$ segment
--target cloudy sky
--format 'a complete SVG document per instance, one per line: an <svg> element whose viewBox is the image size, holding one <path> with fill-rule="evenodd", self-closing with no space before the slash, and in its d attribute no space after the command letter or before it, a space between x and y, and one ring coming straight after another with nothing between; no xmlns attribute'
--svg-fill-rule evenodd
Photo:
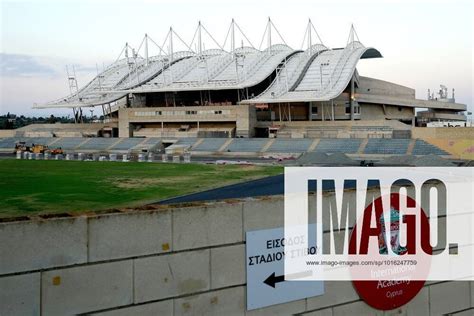
<svg viewBox="0 0 474 316"><path fill-rule="evenodd" d="M359 63L358 68L360 74L394 82L415 88L418 98L426 98L427 88L438 89L440 83L456 90L456 101L467 104L472 111L473 97L473 6L471 0L431 1L399 0L317 1L241 0L235 1L213 0L188 1L180 0L135 0L131 1L109 0L41 0L17 1L1 0L0 80L0 115L8 112L37 115L69 113L68 110L31 110L33 103L41 103L60 98L68 94L66 75L66 65L75 65L80 87L94 77L97 67L100 69L117 58L126 41L134 47L138 47L145 33L158 43L162 43L170 26L187 42L191 41L199 19L218 42L224 41L230 21L233 17L256 47L260 44L268 16L270 16L287 44L296 49L301 49L307 19L311 18L325 45L331 47L345 47L350 27L353 22L363 45L377 48L384 55L382 59L364 60ZM217 46L208 38L204 38L207 49ZM156 49L150 46L151 54L157 53ZM274 42L282 42L275 34Z"/></svg>

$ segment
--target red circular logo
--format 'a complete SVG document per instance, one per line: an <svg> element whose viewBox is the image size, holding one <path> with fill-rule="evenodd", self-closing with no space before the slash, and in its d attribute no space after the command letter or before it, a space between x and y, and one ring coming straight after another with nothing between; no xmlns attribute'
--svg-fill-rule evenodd
<svg viewBox="0 0 474 316"><path fill-rule="evenodd" d="M378 251L369 252L365 255L358 255L359 260L367 262L394 262L395 257L388 254L387 248L391 247L399 263L401 258L407 258L404 263L411 262L411 265L401 265L397 264L392 267L372 265L355 267L351 272L353 279L353 285L360 297L369 305L380 310L391 310L408 303L422 288L425 283L424 279L420 280L420 276L425 276L429 273L431 249L429 245L429 223L424 211L419 207L419 224L421 231L421 239L425 242L425 252L418 254L414 228L410 231L406 231L406 241L404 246L400 241L400 232L403 225L407 224L406 220L400 217L400 200L406 198L406 208L415 208L416 204L415 200L407 196L402 196L397 193L392 193L390 197L390 210L385 211L390 219L389 230L390 241L385 240L384 221L384 210L381 196L367 206L362 217L355 226L352 232L350 245L356 245L352 241L356 236L356 226L363 225L362 230L372 229L371 235L375 235L374 229L378 236ZM380 225L376 225L376 228L369 224L374 222L373 215ZM382 276L391 276L385 280ZM426 240L428 240L428 246L426 246Z"/></svg>

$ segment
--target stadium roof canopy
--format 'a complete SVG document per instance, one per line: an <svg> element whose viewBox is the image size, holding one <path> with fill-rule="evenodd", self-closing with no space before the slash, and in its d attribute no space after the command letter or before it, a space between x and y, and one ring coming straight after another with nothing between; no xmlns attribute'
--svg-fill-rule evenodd
<svg viewBox="0 0 474 316"><path fill-rule="evenodd" d="M244 103L264 103L329 100L338 96L348 84L354 72L359 59L382 57L378 51L372 48L367 48L360 43L352 26L346 48L332 49L325 47L310 20L305 35L307 50L294 50L285 43L284 39L280 36L282 43L272 44L272 29L279 35L278 31L269 18L262 41L267 37L267 48L258 50L249 42L248 46L235 47L235 31L238 30L247 39L237 24L232 20L224 45L219 45L200 22L192 42L188 45L170 28L164 44L160 46L146 35L137 51L133 50L130 58L130 46L126 44L118 59L80 90L74 75L68 76L72 95L41 105L34 104L34 108L53 108L64 107L69 108L97 106L115 102L130 93L141 93L216 90L243 89L257 85L266 79L276 70L277 76L270 86L261 94L254 98L242 101ZM204 32L217 44L218 48L205 50L201 38ZM148 45L150 41L160 49L160 55L148 57ZM177 39L182 42L188 50L173 52L173 41ZM231 50L222 49L230 35ZM138 54L143 46L145 57ZM313 44L313 34L317 36L317 43ZM162 50L167 42L168 52ZM196 49L191 49L194 42Z"/></svg>

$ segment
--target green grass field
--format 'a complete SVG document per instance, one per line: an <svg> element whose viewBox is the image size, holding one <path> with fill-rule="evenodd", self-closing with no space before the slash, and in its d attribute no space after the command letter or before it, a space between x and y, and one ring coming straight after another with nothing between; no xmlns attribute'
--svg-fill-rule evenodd
<svg viewBox="0 0 474 316"><path fill-rule="evenodd" d="M94 211L113 208L137 206L168 198L252 179L283 173L283 167L274 166L205 165L201 164L181 164L101 162L55 161L36 161L5 159L0 161L0 217L4 217L50 213Z"/></svg>

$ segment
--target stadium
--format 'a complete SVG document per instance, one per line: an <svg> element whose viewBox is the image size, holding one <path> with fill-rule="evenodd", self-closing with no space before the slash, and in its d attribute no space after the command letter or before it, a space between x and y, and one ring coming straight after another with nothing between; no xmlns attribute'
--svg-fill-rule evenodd
<svg viewBox="0 0 474 316"><path fill-rule="evenodd" d="M430 199L406 183L419 171L430 177L455 171L472 180L474 129L466 117L467 106L456 102L454 93L442 84L437 92L428 91L428 99L419 99L410 87L358 74L357 64L384 57L382 50L362 44L353 25L339 47L326 47L310 19L301 37L305 38L299 50L289 47L269 17L259 45L253 45L236 21L231 20L224 43L219 43L200 21L189 44L171 27L161 43L146 34L137 48L125 43L116 61L106 67L85 85L79 85L74 67L66 69L70 95L52 101L34 103L33 109L67 109L73 112L75 123L33 124L0 132L0 254L0 314L13 315L376 315L389 314L418 315L470 315L474 307L474 283L450 280L412 280L395 288L391 294L403 296L399 302L386 295L393 289L368 288L368 299L351 281L315 280L292 288L281 260L273 259L256 264L254 258L283 256L287 180L285 166L317 166L331 173L366 173L369 185L371 175L393 172L407 178L394 182L394 189L410 198ZM336 202L336 187L322 185L320 180L307 180L307 209L319 207L317 193ZM432 252L449 252L458 262L466 247L441 238ZM321 224L323 240L341 239L330 231L339 224L330 218ZM433 217L446 235L447 209L438 209ZM103 119L86 123L84 111L100 107ZM355 230L356 221L346 216L339 226L339 233ZM345 186L341 190L350 197L358 193L355 187ZM378 188L367 186L367 192L376 197ZM315 224L316 214L307 214L308 223ZM439 204L447 204L447 197L436 196ZM410 167L466 167L443 169ZM440 182L431 189L442 190ZM365 168L361 167L399 167L403 168ZM462 195L452 191L448 197Z"/></svg>
<svg viewBox="0 0 474 316"><path fill-rule="evenodd" d="M360 75L356 68L359 61L383 57L377 49L364 46L352 25L345 47L331 48L324 45L311 21L307 25L302 46L306 49L294 50L287 45L269 17L259 48L255 48L251 43L238 45L235 37L248 38L233 19L223 45L219 44L200 21L194 33L193 40L187 45L171 27L161 46L146 34L137 50L126 44L117 60L83 87L78 86L74 71L67 72L71 95L43 104L35 104L33 108L71 108L78 124L32 125L4 135L11 136L1 140L0 145L4 150L13 148L18 140L60 147L69 151L127 153L142 149L177 149L198 155L261 156L288 154L295 156L310 152L342 153L360 158L378 158L390 155L440 155L464 158L467 145L464 140L453 152L440 139L450 140L455 132L450 130L447 136L434 136L436 129L423 127L432 122L460 122L466 126L465 105L454 102L454 88L450 98L446 87L442 86L437 96L429 91L427 100L416 99L414 89L389 82ZM103 124L81 124L83 109L89 107L101 107L104 117ZM159 49L160 55L149 56L149 48L152 44ZM218 49L206 49L205 37ZM188 50L174 51L177 42Z"/></svg>
<svg viewBox="0 0 474 316"><path fill-rule="evenodd" d="M120 137L146 136L193 136L224 135L228 137L251 137L272 134L277 137L295 122L306 122L298 125L308 129L322 121L391 121L396 127L398 122L414 126L430 120L467 120L463 113L466 109L466 105L455 103L455 98L447 98L447 89L442 90L438 99L431 95L429 100L415 99L415 91L407 87L359 75L356 66L360 59L382 58L382 54L377 49L364 46L359 40L352 26L346 45L341 48L328 48L322 42L310 20L305 33L307 49L295 50L286 45L284 39L280 39L281 44L272 44L272 33L280 34L269 18L259 50L252 46L238 46L235 42L235 33L242 29L232 20L224 45L215 42L219 49L204 49L204 33L214 40L200 22L190 45L184 43L189 51L173 51L173 43L181 38L171 28L161 47L146 35L137 51L125 46L118 60L80 89L75 85L74 76L69 76L72 95L36 107L66 107L76 109L94 106L102 106L110 121L118 123L118 133ZM148 46L152 43L159 47L161 55L148 57ZM181 134L180 125L187 125L187 129ZM230 40L230 52L223 49ZM415 108L424 110L415 114ZM261 47L265 40L268 47ZM163 47L169 47L166 54Z"/></svg>

